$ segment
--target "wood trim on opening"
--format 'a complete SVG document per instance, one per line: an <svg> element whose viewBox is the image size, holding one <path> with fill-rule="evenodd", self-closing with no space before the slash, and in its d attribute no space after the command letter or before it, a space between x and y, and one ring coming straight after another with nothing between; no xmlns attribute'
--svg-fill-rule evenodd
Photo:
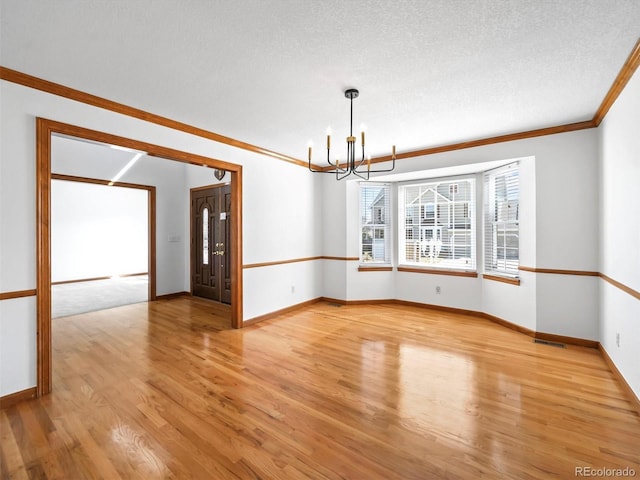
<svg viewBox="0 0 640 480"><path fill-rule="evenodd" d="M19 298L28 297L37 295L37 289L30 289L28 290L14 291L8 292L4 292L0 293L0 300L3 300Z"/></svg>
<svg viewBox="0 0 640 480"><path fill-rule="evenodd" d="M477 272L458 270L449 270L429 268L412 267L404 266L398 266L397 269L398 272L405 272L425 274L447 275L449 276L472 277L479 277Z"/></svg>
<svg viewBox="0 0 640 480"><path fill-rule="evenodd" d="M232 290L231 323L234 328L242 328L243 296L242 271L242 166L221 160L177 150L43 118L36 118L36 254L37 276L37 378L36 395L41 396L50 392L52 388L51 333L51 252L50 229L51 210L50 201L51 179L51 136L55 134L125 147L147 152L150 156L231 171L232 211L231 226L233 230L232 255ZM150 247L150 256L153 260L149 268L149 276L155 276L155 264L156 256L153 242ZM155 202L149 201L149 214L155 218L156 207ZM149 236L156 238L155 230ZM155 290L151 297L155 298Z"/></svg>
<svg viewBox="0 0 640 480"><path fill-rule="evenodd" d="M37 280L37 338L36 342L37 354L37 377L36 392L38 397L50 393L52 389L52 351L51 328L51 238L50 233L51 209L50 201L51 197L51 136L54 130L54 126L44 119L36 118L36 125L36 248Z"/></svg>
<svg viewBox="0 0 640 480"><path fill-rule="evenodd" d="M505 283L513 285L520 285L520 280L519 278L509 277L500 276L496 275L484 274L482 276L483 279L494 281Z"/></svg>
<svg viewBox="0 0 640 480"><path fill-rule="evenodd" d="M56 180L76 182L120 187L147 190L155 190L156 187L147 185L122 182L111 182L108 180L62 174L55 173L51 173L51 179Z"/></svg>

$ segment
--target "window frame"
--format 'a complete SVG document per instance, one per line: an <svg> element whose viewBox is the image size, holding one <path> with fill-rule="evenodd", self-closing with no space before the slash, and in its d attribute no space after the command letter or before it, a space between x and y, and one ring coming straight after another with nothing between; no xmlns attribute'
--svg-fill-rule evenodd
<svg viewBox="0 0 640 480"><path fill-rule="evenodd" d="M359 240L359 257L358 255L359 266L363 269L381 267L391 267L393 263L393 233L392 229L393 213L392 207L393 203L394 191L393 184L389 182L361 181L358 184ZM372 210L371 215L372 220L382 218L382 223L365 223L366 215L363 211L365 207L363 200L363 195L362 190L367 188L382 188L386 193L382 211L382 215L379 215L381 211L378 207L371 206ZM384 259L375 261L375 257L370 260L364 260L364 231L365 227L372 228L371 243L371 253L373 254L375 240L383 240L384 252ZM383 238L376 237L382 232Z"/></svg>
<svg viewBox="0 0 640 480"><path fill-rule="evenodd" d="M490 277L495 277L509 279L519 279L519 270L521 249L520 240L520 214L521 192L520 184L521 174L519 160L502 166L483 172L483 257L483 275ZM515 171L517 175L516 186L515 185L517 195L515 219L507 221L496 219L495 179ZM502 248L506 251L503 258L504 268L500 267L496 258L498 246L494 229L499 223L505 231ZM511 235L513 235L514 227L518 247L507 247L506 231L507 224L511 224ZM517 250L516 266L509 267L506 253L507 249L513 250ZM513 203L509 204L508 198L506 202L507 208L513 207Z"/></svg>
<svg viewBox="0 0 640 480"><path fill-rule="evenodd" d="M395 230L397 237L397 254L399 270L408 268L447 273L470 272L477 274L478 263L477 238L478 225L476 212L478 204L477 174L466 175L426 178L397 183L397 225ZM463 182L468 182L471 190L469 200L460 202L453 201L451 205L443 207L444 203L437 202L420 204L420 211L418 216L422 218L424 212L427 216L432 215L434 219L434 225L425 225L419 224L420 233L417 240L421 242L421 235L428 230L442 232L443 226L436 225L436 220L446 214L447 219L453 214L454 218L458 205L462 206L469 222L469 232L470 238L463 248L469 248L471 264L465 265L448 264L442 265L430 263L409 261L406 256L407 225L405 192L408 187L432 186L447 184L450 192L452 187ZM430 210L427 205L434 205ZM441 232L439 238L443 238Z"/></svg>

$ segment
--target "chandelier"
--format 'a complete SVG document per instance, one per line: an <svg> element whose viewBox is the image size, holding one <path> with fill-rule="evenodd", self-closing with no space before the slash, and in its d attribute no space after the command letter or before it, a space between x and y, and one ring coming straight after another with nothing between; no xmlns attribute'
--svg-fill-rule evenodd
<svg viewBox="0 0 640 480"><path fill-rule="evenodd" d="M396 153L395 145L393 145L391 158L392 162L391 168L387 169L371 169L371 159L369 155L365 160L365 132L363 127L361 130L361 146L362 154L360 160L356 161L356 138L353 134L353 99L359 97L359 90L352 88L344 91L345 97L350 100L350 135L346 138L347 146L347 153L345 161L341 162L337 157L333 163L330 159L331 137L331 129L327 129L327 162L329 166L315 170L311 162L312 154L312 145L308 146L308 153L309 171L316 173L324 173L335 174L337 180L341 180L353 174L367 181L371 173L391 172L395 167Z"/></svg>

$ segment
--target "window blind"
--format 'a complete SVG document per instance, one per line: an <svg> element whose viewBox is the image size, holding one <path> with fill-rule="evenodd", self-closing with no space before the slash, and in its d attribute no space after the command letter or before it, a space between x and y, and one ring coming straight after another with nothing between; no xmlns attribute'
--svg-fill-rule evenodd
<svg viewBox="0 0 640 480"><path fill-rule="evenodd" d="M391 215L391 189L389 184L362 182L360 186L360 223L361 227L360 258L360 263L391 263L390 225Z"/></svg>
<svg viewBox="0 0 640 480"><path fill-rule="evenodd" d="M401 263L433 268L462 269L467 271L475 268L475 179L462 179L405 185L399 188L401 222L399 222L399 259Z"/></svg>
<svg viewBox="0 0 640 480"><path fill-rule="evenodd" d="M484 267L486 273L518 276L519 258L519 172L517 162L494 170L484 173L484 250L485 254Z"/></svg>

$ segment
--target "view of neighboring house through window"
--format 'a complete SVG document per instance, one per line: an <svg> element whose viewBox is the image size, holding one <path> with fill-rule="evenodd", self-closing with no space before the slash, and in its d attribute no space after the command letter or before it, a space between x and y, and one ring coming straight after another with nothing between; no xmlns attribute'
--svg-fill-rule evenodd
<svg viewBox="0 0 640 480"><path fill-rule="evenodd" d="M401 208L401 219L399 227L399 263L434 268L472 270L476 267L475 252L475 235L474 194L475 180L471 178L404 185L399 187L399 200Z"/></svg>
<svg viewBox="0 0 640 480"><path fill-rule="evenodd" d="M512 276L518 275L519 259L519 179L518 164L514 163L485 173L484 180L485 252L485 273L500 274Z"/></svg>
<svg viewBox="0 0 640 480"><path fill-rule="evenodd" d="M391 263L390 234L389 230L390 220L390 186L386 184L366 183L362 182L360 186L360 202L361 236L360 263Z"/></svg>

